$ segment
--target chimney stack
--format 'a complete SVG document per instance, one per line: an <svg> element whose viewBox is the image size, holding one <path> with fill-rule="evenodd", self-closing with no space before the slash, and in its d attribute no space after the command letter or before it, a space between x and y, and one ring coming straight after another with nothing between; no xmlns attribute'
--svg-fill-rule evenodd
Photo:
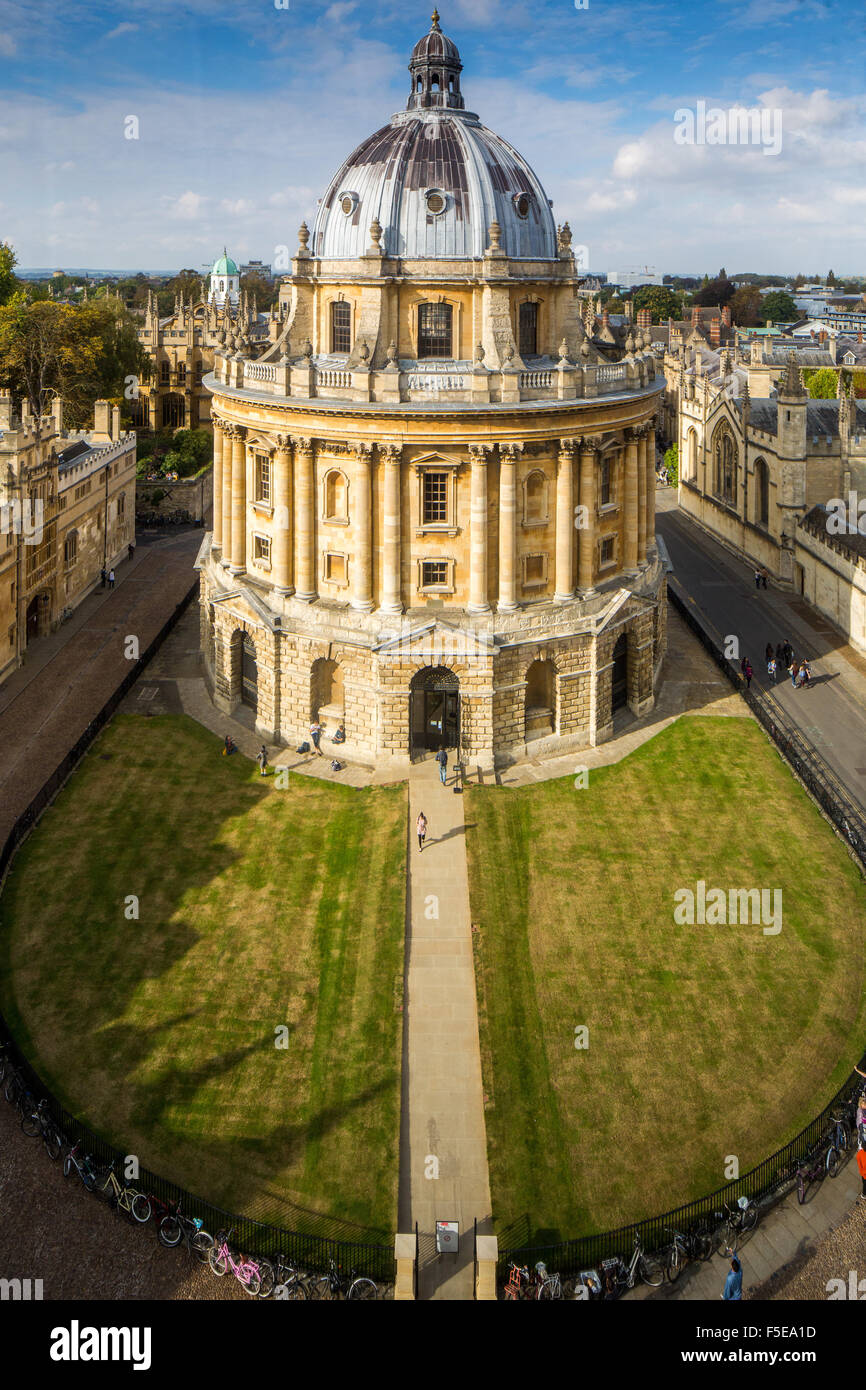
<svg viewBox="0 0 866 1390"><path fill-rule="evenodd" d="M102 442L111 441L110 415L111 407L107 400L96 400L94 411L94 436Z"/></svg>
<svg viewBox="0 0 866 1390"><path fill-rule="evenodd" d="M732 325L731 308L729 304L722 307L722 321L729 329Z"/></svg>
<svg viewBox="0 0 866 1390"><path fill-rule="evenodd" d="M713 317L710 324L710 333L711 343L716 347L720 346L721 336L721 320L717 317Z"/></svg>

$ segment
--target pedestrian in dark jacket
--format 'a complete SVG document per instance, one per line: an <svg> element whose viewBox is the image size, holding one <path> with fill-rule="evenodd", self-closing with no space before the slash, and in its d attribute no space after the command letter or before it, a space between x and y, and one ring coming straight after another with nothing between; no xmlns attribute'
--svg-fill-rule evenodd
<svg viewBox="0 0 866 1390"><path fill-rule="evenodd" d="M753 669L748 659L745 659L744 668L744 672L743 672L746 682L747 688L750 688L750 685L753 674Z"/></svg>
<svg viewBox="0 0 866 1390"><path fill-rule="evenodd" d="M436 753L436 760L439 766L440 782L446 786L447 776L447 767L448 757L447 750L443 747Z"/></svg>
<svg viewBox="0 0 866 1390"><path fill-rule="evenodd" d="M742 1269L739 1261L735 1256L731 1261L731 1267L726 1279L724 1290L722 1298L729 1301L742 1301Z"/></svg>
<svg viewBox="0 0 866 1390"><path fill-rule="evenodd" d="M765 649L765 659L767 663L774 659L774 649L772 643L768 642Z"/></svg>

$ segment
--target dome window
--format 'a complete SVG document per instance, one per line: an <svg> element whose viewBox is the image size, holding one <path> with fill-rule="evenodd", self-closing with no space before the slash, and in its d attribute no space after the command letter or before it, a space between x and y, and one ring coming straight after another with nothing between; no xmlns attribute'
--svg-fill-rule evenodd
<svg viewBox="0 0 866 1390"><path fill-rule="evenodd" d="M339 196L339 201L340 207L345 216L349 216L354 212L358 204L358 196L355 192L344 191Z"/></svg>
<svg viewBox="0 0 866 1390"><path fill-rule="evenodd" d="M525 192L521 192L514 196L514 205L518 216L524 219L528 217L530 206L530 195Z"/></svg>
<svg viewBox="0 0 866 1390"><path fill-rule="evenodd" d="M445 211L446 207L446 198L444 193L438 189L428 189L425 196L427 209L432 215L439 215Z"/></svg>

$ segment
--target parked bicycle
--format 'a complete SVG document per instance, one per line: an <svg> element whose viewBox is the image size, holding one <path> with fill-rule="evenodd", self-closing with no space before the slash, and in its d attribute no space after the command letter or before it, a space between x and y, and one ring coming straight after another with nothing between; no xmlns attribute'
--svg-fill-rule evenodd
<svg viewBox="0 0 866 1390"><path fill-rule="evenodd" d="M320 1299L372 1300L378 1298L378 1290L374 1281L364 1276L358 1276L354 1267L348 1277L343 1274L331 1258L328 1273L315 1278L311 1283L310 1292L312 1298Z"/></svg>
<svg viewBox="0 0 866 1390"><path fill-rule="evenodd" d="M87 1190L92 1192L98 1181L98 1175L94 1168L90 1155L82 1154L80 1144L75 1144L65 1157L63 1167L64 1176L69 1177L76 1173Z"/></svg>
<svg viewBox="0 0 866 1390"><path fill-rule="evenodd" d="M309 1276L299 1270L293 1261L279 1252L273 1259L275 1275L274 1297L280 1300L295 1301L307 1300L311 1296L309 1289Z"/></svg>
<svg viewBox="0 0 866 1390"><path fill-rule="evenodd" d="M536 1282L536 1299L543 1300L561 1299L563 1295L560 1273L550 1275L544 1262L539 1261L535 1266Z"/></svg>
<svg viewBox="0 0 866 1390"><path fill-rule="evenodd" d="M210 1250L214 1247L214 1238L203 1227L203 1221L199 1218L189 1216L182 1212L179 1200L174 1211L169 1210L160 1220L157 1229L157 1235L162 1244L169 1248L174 1248L185 1242L189 1250L202 1263L208 1263Z"/></svg>
<svg viewBox="0 0 866 1390"><path fill-rule="evenodd" d="M215 1244L208 1250L208 1261L214 1274L221 1277L231 1271L245 1290L252 1296L266 1296L273 1291L275 1280L273 1264L266 1260L256 1261L245 1259L242 1254L237 1262L233 1256L228 1243L233 1232L218 1232ZM262 1294L263 1285L267 1291Z"/></svg>
<svg viewBox="0 0 866 1390"><path fill-rule="evenodd" d="M617 1298L628 1290L634 1288L639 1279L650 1287L658 1287L664 1282L665 1274L664 1266L654 1257L644 1250L638 1234L635 1233L632 1253L628 1263L621 1257L612 1257L601 1262L602 1278L605 1298Z"/></svg>
<svg viewBox="0 0 866 1390"><path fill-rule="evenodd" d="M63 1138L48 1110L48 1100L44 1097L35 1108L28 1106L22 1111L20 1122L23 1132L30 1137L41 1137L49 1157L53 1160L59 1159L62 1150Z"/></svg>
<svg viewBox="0 0 866 1390"><path fill-rule="evenodd" d="M839 1153L834 1143L830 1143L825 1152L823 1145L814 1153L806 1158L797 1170L797 1195L799 1205L805 1203L809 1187L815 1182L823 1180L825 1175L835 1178L838 1172L839 1162Z"/></svg>
<svg viewBox="0 0 866 1390"><path fill-rule="evenodd" d="M713 1253L713 1243L710 1234L699 1224L695 1224L685 1233L668 1227L664 1228L673 1234L673 1240L666 1253L666 1272L668 1280L673 1284L689 1261L707 1261Z"/></svg>
<svg viewBox="0 0 866 1390"><path fill-rule="evenodd" d="M739 1196L736 1207L732 1207L727 1203L723 1204L724 1211L713 1213L720 1224L716 1232L715 1242L718 1253L729 1258L736 1254L742 1236L757 1225L758 1217L758 1208L745 1196Z"/></svg>
<svg viewBox="0 0 866 1390"><path fill-rule="evenodd" d="M133 1204L136 1198L142 1195L138 1190L125 1183L121 1183L118 1179L115 1170L116 1160L113 1160L108 1169L98 1175L97 1184L94 1189L96 1195L105 1196L111 1205L121 1212L133 1219Z"/></svg>

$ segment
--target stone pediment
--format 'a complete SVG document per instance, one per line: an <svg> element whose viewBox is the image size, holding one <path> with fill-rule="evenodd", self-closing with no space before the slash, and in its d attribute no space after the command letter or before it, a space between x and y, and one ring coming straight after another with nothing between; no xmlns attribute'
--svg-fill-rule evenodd
<svg viewBox="0 0 866 1390"><path fill-rule="evenodd" d="M408 463L413 467L432 467L437 466L454 468L467 461L465 455L458 455L456 451L447 454L436 451L431 451L413 457Z"/></svg>
<svg viewBox="0 0 866 1390"><path fill-rule="evenodd" d="M428 664L446 664L449 657L454 660L469 659L488 661L496 644L492 633L465 628L435 619L419 622L404 618L395 620L396 631L392 634L383 632L373 650L389 657L401 651L405 659L425 660Z"/></svg>

